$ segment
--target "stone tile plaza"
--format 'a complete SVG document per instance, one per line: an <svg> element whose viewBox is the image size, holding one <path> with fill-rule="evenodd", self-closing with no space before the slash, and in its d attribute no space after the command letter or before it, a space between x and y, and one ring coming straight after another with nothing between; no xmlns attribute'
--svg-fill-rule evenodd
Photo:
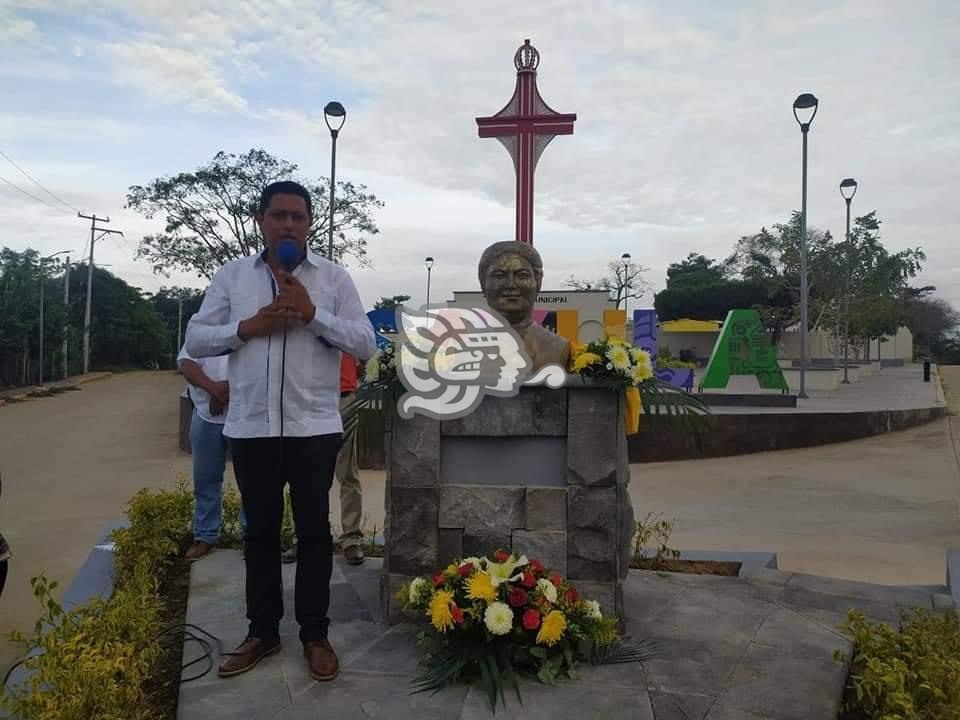
<svg viewBox="0 0 960 720"><path fill-rule="evenodd" d="M487 11L509 27L537 24L524 8L479 9L448 36L439 6L348 8L368 25L353 48L334 51L342 26L318 24L314 8L292 23L282 3L272 10L291 53L310 37L310 57L333 53L342 72L320 83L346 93L314 116L218 87L224 56L257 88L266 76L293 90L277 69L253 62L267 47L201 2L179 33L215 49L177 54L144 41L136 50L108 45L131 65L124 82L208 94L207 104L233 108L221 131L229 138L238 119L276 122L271 143L309 156L330 129L330 176L307 182L300 166L255 148L242 157L222 152L206 168L128 187L124 213L148 219L136 256L158 275L191 272L204 287L140 291L94 265L94 248L127 236L92 210L83 267L5 248L0 256L1 325L0 372L0 592L2 718L85 720L358 719L488 720L943 720L960 717L960 429L960 316L932 282L950 258L912 240L931 208L905 205L883 216L852 202L859 187L929 168L884 165L883 156L832 186L843 232L808 210L838 145L814 145L818 130L854 115L850 91L814 72L789 79L786 133L775 129L776 155L734 158L711 146L756 140L745 115L767 111L743 71L716 85L741 129L683 109L698 89L665 66L647 76L638 60L674 35L598 6L538 10L570 28L517 39L494 81L457 74L478 60L466 29L488 39ZM425 95L392 98L398 131L384 132L380 94L419 65L397 51L384 78L374 81L373 47L392 43L391 30L433 26L445 52L420 76ZM583 67L605 88L677 104L669 123L628 103L632 136L599 133L623 109L575 98ZM412 109L422 114L416 127L463 173L435 196L431 162L405 143ZM647 196L645 216L624 225L670 247L672 264L639 243L608 253L630 193ZM689 177L717 166L715 218L661 176L672 165ZM584 152L622 154L632 186L621 198L585 166ZM588 52L568 34L594 32L593 13L637 33ZM695 162L663 147L672 124L690 123L704 139ZM444 239L424 260L425 298L408 264L427 220ZM746 200L729 200L729 184L740 183L762 217L789 218L745 235ZM346 107L376 143L364 154L343 141ZM395 234L378 238L379 201L356 177L400 198L382 213ZM443 199L457 194L510 212L466 215ZM703 51L708 33L688 29L670 63ZM839 10L865 27L889 11L851 3ZM772 166L797 165L786 212ZM391 185L393 156L404 154L418 185ZM140 53L177 76L172 85L135 68ZM246 26L268 25L265 10L244 1L235 10ZM144 167L181 167L160 143L143 157ZM609 267L600 280L583 270L595 242ZM34 19L10 9L11 37L36 31ZM732 250L701 245L700 226L713 224ZM643 276L654 256L667 284L654 292ZM915 126L906 119L871 136L912 137ZM953 165L956 135L937 144L940 165ZM385 265L372 298L367 256ZM789 36L785 21L767 20L760 34ZM28 315L35 273L39 284L37 329ZM428 86L458 123L432 125L439 106ZM623 148L642 142L648 168ZM811 36L825 23L826 9L809 19ZM779 61L758 51L753 72ZM204 143L183 136L184 156ZM116 30L98 8L90 21ZM91 49L72 48L79 66Z"/></svg>

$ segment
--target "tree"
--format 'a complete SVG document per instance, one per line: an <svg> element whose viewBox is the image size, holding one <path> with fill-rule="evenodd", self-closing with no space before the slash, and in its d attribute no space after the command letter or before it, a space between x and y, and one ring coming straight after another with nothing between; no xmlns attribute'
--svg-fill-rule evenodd
<svg viewBox="0 0 960 720"><path fill-rule="evenodd" d="M617 309L631 298L640 299L651 287L641 275L650 269L631 262L626 266L621 262L611 262L608 266L608 274L596 281L584 281L576 279L572 274L564 284L568 287L578 290L607 290Z"/></svg>
<svg viewBox="0 0 960 720"><path fill-rule="evenodd" d="M696 288L720 284L726 278L727 268L722 264L697 253L691 253L683 261L669 265L666 273L667 277L666 289Z"/></svg>
<svg viewBox="0 0 960 720"><path fill-rule="evenodd" d="M944 344L950 336L953 336L960 322L960 315L949 302L942 298L934 297L920 297L907 300L905 316L906 324L912 333L915 346L932 348Z"/></svg>
<svg viewBox="0 0 960 720"><path fill-rule="evenodd" d="M395 295L391 297L382 296L374 305L374 309L393 309L410 299L411 296L407 295Z"/></svg>
<svg viewBox="0 0 960 720"><path fill-rule="evenodd" d="M263 244L255 219L260 193L265 186L276 180L298 179L298 165L276 158L261 149L252 149L240 156L218 151L211 162L194 171L155 179L145 186L130 186L125 205L149 219L159 216L165 220L163 233L144 236L137 251L137 259L147 259L156 273L168 276L171 269L196 272L210 280L218 268L228 261L261 252ZM367 236L379 233L372 212L384 204L361 185L339 180L334 205L334 260L341 262L352 255L363 265L369 264L366 255ZM329 218L328 192L329 180L321 177L314 181L299 179L312 195L313 220L308 237L309 246L325 257Z"/></svg>
<svg viewBox="0 0 960 720"><path fill-rule="evenodd" d="M198 311L202 303L205 292L199 289L180 287L167 287L163 286L154 295L147 295L147 298L166 327L173 340L171 347L173 353L178 354L180 350L179 344L183 338L178 338L178 328L185 334L190 317ZM181 298L183 303L182 310L182 319L180 315L180 306Z"/></svg>
<svg viewBox="0 0 960 720"><path fill-rule="evenodd" d="M659 321L683 319L706 320L724 320L729 311L735 309L752 309L776 306L769 294L768 287L763 283L741 280L723 280L714 284L697 287L668 288L656 294L654 304Z"/></svg>

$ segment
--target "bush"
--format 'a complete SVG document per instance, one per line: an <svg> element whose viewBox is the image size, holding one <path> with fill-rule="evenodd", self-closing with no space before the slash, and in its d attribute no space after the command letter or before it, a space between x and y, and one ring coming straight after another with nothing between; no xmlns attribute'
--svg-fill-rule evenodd
<svg viewBox="0 0 960 720"><path fill-rule="evenodd" d="M950 609L941 614L916 608L911 614L904 613L896 629L882 623L871 623L859 612L851 610L843 629L853 637L853 654L850 671L850 686L844 704L844 711L858 717L898 720L945 720L960 717L960 621L955 610ZM837 660L846 660L843 655L838 653Z"/></svg>
<svg viewBox="0 0 960 720"><path fill-rule="evenodd" d="M663 360L658 358L657 367L665 369L696 369L698 363L679 360Z"/></svg>
<svg viewBox="0 0 960 720"><path fill-rule="evenodd" d="M158 591L160 582L188 539L193 510L191 494L182 479L173 491L139 491L128 504L129 526L110 534L115 546L115 590L108 600L96 599L65 612L52 596L58 584L40 576L31 580L34 593L44 610L30 637L14 631L10 640L23 646L25 658L23 664L31 673L29 681L3 696L0 705L22 720L155 720L162 717L149 698L148 683L162 652L161 642L163 602Z"/></svg>

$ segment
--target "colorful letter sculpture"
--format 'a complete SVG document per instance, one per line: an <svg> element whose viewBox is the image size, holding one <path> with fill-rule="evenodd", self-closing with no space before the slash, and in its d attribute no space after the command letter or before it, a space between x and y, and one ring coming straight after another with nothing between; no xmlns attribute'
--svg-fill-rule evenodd
<svg viewBox="0 0 960 720"><path fill-rule="evenodd" d="M657 368L657 361L658 348L657 341L657 330L658 318L655 310L649 309L639 309L634 311L634 319L633 323L634 331L633 344L647 351L650 355L657 379L674 386L684 388L688 393L693 390L694 372L691 368Z"/></svg>
<svg viewBox="0 0 960 720"><path fill-rule="evenodd" d="M739 309L729 311L699 386L700 391L706 388L716 389L725 388L732 375L756 375L761 389L779 389L786 394L789 388L776 357L775 348L766 336L757 310Z"/></svg>

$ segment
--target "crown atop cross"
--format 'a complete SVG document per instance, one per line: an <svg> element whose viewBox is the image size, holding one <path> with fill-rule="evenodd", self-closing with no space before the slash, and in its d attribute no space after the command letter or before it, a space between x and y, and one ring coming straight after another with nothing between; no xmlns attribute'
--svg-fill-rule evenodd
<svg viewBox="0 0 960 720"><path fill-rule="evenodd" d="M517 70L522 71L535 72L539 63L540 58L539 53L530 43L530 39L525 39L524 44L516 52L514 58L514 64Z"/></svg>

